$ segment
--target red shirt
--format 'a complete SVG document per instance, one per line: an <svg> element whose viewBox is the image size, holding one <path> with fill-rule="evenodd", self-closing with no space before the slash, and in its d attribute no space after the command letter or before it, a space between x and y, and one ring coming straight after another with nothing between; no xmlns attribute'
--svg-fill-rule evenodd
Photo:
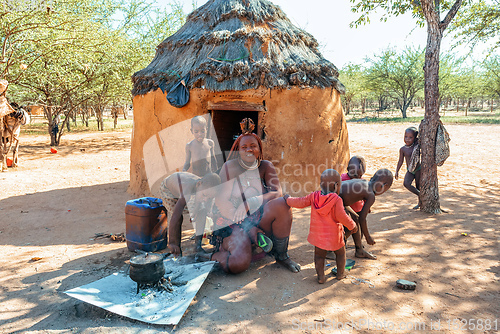
<svg viewBox="0 0 500 334"><path fill-rule="evenodd" d="M305 197L289 197L286 201L289 206L297 208L303 208L311 205L310 229L307 241L313 245L324 250L336 251L344 246L344 231L343 226L346 226L351 231L356 225L355 223L345 211L342 199L336 193L330 193L322 196L321 191L316 191Z"/></svg>

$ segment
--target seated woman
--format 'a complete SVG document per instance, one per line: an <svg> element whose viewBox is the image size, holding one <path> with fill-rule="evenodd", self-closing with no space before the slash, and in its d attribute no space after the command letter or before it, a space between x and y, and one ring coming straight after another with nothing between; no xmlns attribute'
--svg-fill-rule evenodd
<svg viewBox="0 0 500 334"><path fill-rule="evenodd" d="M275 257L276 261L294 272L300 271L300 266L289 258L287 253L289 237L291 231L292 217L291 210L282 197L281 187L273 164L269 161L263 160L262 145L260 138L252 133L254 126L252 119L245 118L240 124L242 128L242 133L233 144L228 160L222 167L220 175L221 181L221 189L215 199L214 218L215 223L212 243L216 245L216 251L212 254L211 259L219 262L226 272L236 274L245 271L250 265L252 257L252 243L259 244L263 249L268 250L272 247L270 253Z"/></svg>

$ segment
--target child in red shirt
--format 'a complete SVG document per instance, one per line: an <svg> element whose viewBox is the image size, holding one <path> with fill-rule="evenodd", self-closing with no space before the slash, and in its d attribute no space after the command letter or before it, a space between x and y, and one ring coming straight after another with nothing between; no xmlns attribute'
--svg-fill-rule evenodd
<svg viewBox="0 0 500 334"><path fill-rule="evenodd" d="M325 275L324 271L326 255L328 250L334 251L336 255L337 273L336 278L340 280L345 277L344 270L345 272L346 255L344 239L344 225L349 229L349 233L353 233L357 231L357 225L345 212L342 199L338 195L341 184L341 179L339 173L333 169L327 169L322 173L320 186L322 190L314 192L305 197L289 197L285 198L287 203L290 207L301 208L311 206L311 215L309 235L307 239L315 248L314 258L316 271L318 278L318 283L325 283Z"/></svg>
<svg viewBox="0 0 500 334"><path fill-rule="evenodd" d="M361 179L366 170L366 166L365 159L360 156L352 156L348 163L347 172L341 175L341 181L345 181L353 179ZM364 201L359 201L351 205L351 208L357 213L361 211L364 205Z"/></svg>

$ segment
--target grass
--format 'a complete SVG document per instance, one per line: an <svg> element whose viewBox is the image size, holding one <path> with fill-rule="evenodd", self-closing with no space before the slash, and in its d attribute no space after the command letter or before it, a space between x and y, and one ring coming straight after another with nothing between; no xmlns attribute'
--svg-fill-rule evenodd
<svg viewBox="0 0 500 334"><path fill-rule="evenodd" d="M27 124L22 127L22 131L26 134L33 135L48 135L48 122L44 119L40 119L36 118L38 119L34 119L32 123ZM133 124L133 119L129 118L126 120L120 117L118 120L116 129L113 128L113 119L109 119L105 118L103 127L105 132L111 132L124 129L132 128ZM97 124L97 120L93 119L89 120L89 125L88 127L83 124L80 119L77 119L77 124L75 125L72 121L70 124L70 132L76 133L87 132L94 132L98 131ZM69 132L65 126L63 136Z"/></svg>
<svg viewBox="0 0 500 334"><path fill-rule="evenodd" d="M402 117L400 112L393 112L387 116L387 112L379 113L381 117L377 117L377 112L368 112L364 114L354 112L352 115L347 115L347 122L387 123L419 123L423 118L423 112L408 112L409 116L405 118ZM456 113L456 111L445 111L445 116L441 111L441 119L444 124L500 124L500 111L496 110L494 113L486 112L479 112L471 111L466 117L463 112Z"/></svg>

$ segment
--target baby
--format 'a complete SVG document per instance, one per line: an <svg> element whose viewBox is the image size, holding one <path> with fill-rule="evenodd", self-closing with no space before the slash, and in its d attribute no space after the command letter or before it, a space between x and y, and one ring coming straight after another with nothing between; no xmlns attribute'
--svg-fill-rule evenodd
<svg viewBox="0 0 500 334"><path fill-rule="evenodd" d="M205 118L201 116L197 116L191 119L191 133L195 136L193 140L186 144L186 160L182 171L187 171L191 166L192 170L192 173L198 176L202 177L207 174L217 170L217 163L214 151L214 141L206 138L207 126L207 122Z"/></svg>
<svg viewBox="0 0 500 334"><path fill-rule="evenodd" d="M325 281L325 275L324 271L326 255L329 250L334 251L336 257L337 271L336 278L340 280L345 277L345 273L346 253L344 239L344 225L350 231L346 234L356 233L357 229L357 225L345 212L342 199L338 195L341 188L341 178L339 173L333 169L327 169L322 173L320 182L321 190L312 193L305 197L285 197L286 202L290 207L301 208L311 206L311 214L309 235L307 239L311 244L315 246L314 259L318 282L322 285Z"/></svg>

